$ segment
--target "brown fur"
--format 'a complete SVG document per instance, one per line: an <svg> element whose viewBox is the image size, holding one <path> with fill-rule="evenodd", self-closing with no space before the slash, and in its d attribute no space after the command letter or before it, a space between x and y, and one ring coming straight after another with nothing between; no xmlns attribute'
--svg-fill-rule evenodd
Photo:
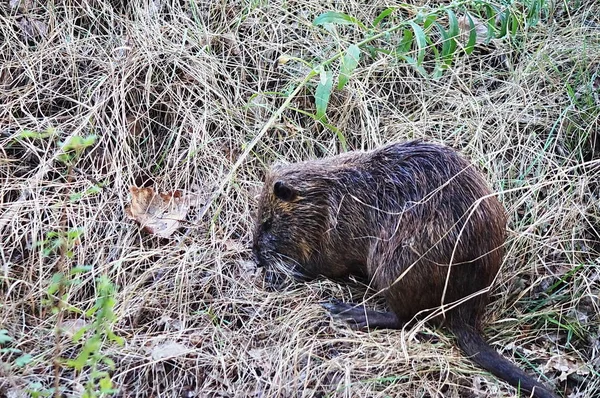
<svg viewBox="0 0 600 398"><path fill-rule="evenodd" d="M341 303L326 306L334 314L345 314L361 326L400 327L415 316L430 315L434 322L444 322L457 336L459 346L480 365L500 377L540 398L555 397L539 383L495 352L482 338L479 332L481 317L488 300L487 292L499 269L503 255L506 219L504 209L475 168L449 147L414 141L386 146L370 152L352 152L334 157L283 166L274 166L267 176L259 204L257 225L254 236L253 251L260 265L270 265L296 276L341 278L351 274L366 276L374 288L382 292L392 313L376 313ZM464 301L469 294L475 297Z"/></svg>

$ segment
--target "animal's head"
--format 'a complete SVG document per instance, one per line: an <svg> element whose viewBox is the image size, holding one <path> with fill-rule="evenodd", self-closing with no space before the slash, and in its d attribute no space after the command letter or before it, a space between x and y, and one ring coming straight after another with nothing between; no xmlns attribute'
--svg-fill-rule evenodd
<svg viewBox="0 0 600 398"><path fill-rule="evenodd" d="M330 212L328 185L316 169L313 173L309 167L276 166L267 175L259 200L253 242L253 253L259 266L268 266L275 270L300 278L311 278L321 274L328 276L322 264L327 261L323 256L323 247L327 244Z"/></svg>

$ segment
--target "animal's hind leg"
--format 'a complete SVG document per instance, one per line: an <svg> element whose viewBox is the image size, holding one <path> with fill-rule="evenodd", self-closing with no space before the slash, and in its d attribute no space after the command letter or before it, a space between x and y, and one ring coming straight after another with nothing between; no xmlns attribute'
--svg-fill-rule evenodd
<svg viewBox="0 0 600 398"><path fill-rule="evenodd" d="M371 310L359 305L338 301L320 304L335 318L346 322L357 329L375 328L384 329L401 329L404 324L393 312L386 312Z"/></svg>

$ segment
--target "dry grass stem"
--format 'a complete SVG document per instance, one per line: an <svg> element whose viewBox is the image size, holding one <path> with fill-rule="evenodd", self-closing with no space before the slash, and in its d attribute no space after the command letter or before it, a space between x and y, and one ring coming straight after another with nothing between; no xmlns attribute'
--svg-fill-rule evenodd
<svg viewBox="0 0 600 398"><path fill-rule="evenodd" d="M600 4L593 0L570 2L570 10L558 5L551 19L527 30L511 43L503 39L478 48L470 56L462 54L440 79L426 79L408 65L382 53L363 58L344 89L332 93L327 112L328 123L340 130L338 135L301 111L316 113L313 96L317 79L305 79L311 69L291 57L310 61L331 59L340 49L336 38L311 23L323 11L336 10L370 22L390 3L385 1L292 1L58 0L51 2L24 0L0 4L0 325L11 341L0 343L0 356L0 396L20 397L58 385L66 396L80 396L91 373L88 367L78 372L56 360L76 358L83 345L72 341L77 329L93 324L88 312L98 298L97 277L106 276L117 286L114 332L125 340L123 347L105 340L102 350L116 364L109 374L119 397L478 397L517 396L517 391L474 365L458 351L450 334L423 324L398 331L359 332L331 321L318 302L334 299L383 305L359 284L341 285L331 281L293 282L276 291L250 259L252 215L265 168L274 161L294 161L335 154L347 149L366 149L397 140L420 138L448 144L471 158L497 192L509 215L509 236L503 268L492 290L493 303L488 308L486 333L493 347L529 371L540 369L566 398L598 397L600 389L600 141ZM167 240L147 234L125 216L130 187L153 187L155 192L185 191L199 196L201 203L188 211L186 223ZM95 135L97 139L69 164L62 160L62 142ZM52 296L48 294L55 272L90 266ZM338 42L350 44L361 40L351 26L337 29ZM53 252L47 245L70 231L82 233ZM57 314L49 304L63 298ZM23 363L14 363L23 354L32 355Z"/></svg>

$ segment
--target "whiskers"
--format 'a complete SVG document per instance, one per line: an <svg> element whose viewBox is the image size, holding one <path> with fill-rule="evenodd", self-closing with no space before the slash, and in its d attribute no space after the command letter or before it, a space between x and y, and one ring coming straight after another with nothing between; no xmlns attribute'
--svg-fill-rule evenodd
<svg viewBox="0 0 600 398"><path fill-rule="evenodd" d="M262 253L255 257L258 267L262 267L264 271L264 278L267 285L276 290L282 290L297 282L304 282L312 279L306 273L302 272L304 267L294 259L279 253Z"/></svg>

